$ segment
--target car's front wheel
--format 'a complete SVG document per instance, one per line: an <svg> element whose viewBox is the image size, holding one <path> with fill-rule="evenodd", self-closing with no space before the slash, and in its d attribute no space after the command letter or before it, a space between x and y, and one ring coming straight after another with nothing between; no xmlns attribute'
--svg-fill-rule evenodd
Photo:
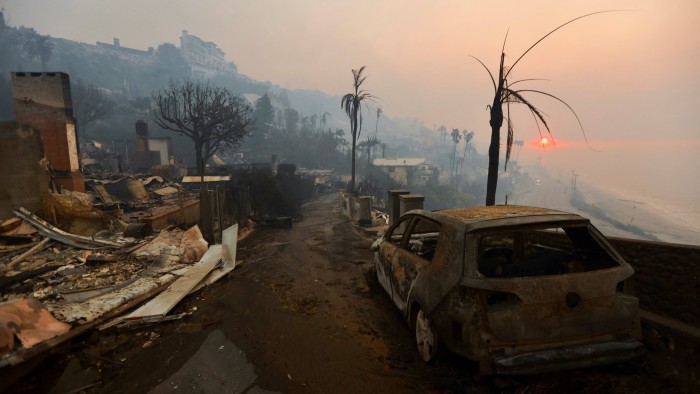
<svg viewBox="0 0 700 394"><path fill-rule="evenodd" d="M438 333L432 320L424 313L422 309L419 309L415 321L415 327L416 341L419 353L425 362L429 362L433 361L439 352L440 340Z"/></svg>

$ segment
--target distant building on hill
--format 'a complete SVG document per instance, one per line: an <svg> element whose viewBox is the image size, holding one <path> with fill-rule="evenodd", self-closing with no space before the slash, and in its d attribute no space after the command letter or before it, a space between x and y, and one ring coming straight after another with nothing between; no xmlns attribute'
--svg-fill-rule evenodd
<svg viewBox="0 0 700 394"><path fill-rule="evenodd" d="M421 158L398 158L392 159L378 158L373 161L374 166L379 167L393 179L397 182L406 186L423 185L437 181L439 176L439 167L430 163L425 159Z"/></svg>
<svg viewBox="0 0 700 394"><path fill-rule="evenodd" d="M150 47L145 51L137 49L125 47L121 47L119 38L113 38L113 44L105 43L97 41L96 44L98 47L107 48L119 52L132 55L149 56L154 56L154 48Z"/></svg>
<svg viewBox="0 0 700 394"><path fill-rule="evenodd" d="M194 75L205 76L210 76L218 72L236 72L236 67L233 62L226 62L225 58L225 54L214 42L207 42L194 35L189 35L187 30L183 30L180 38L182 55L185 61L191 68Z"/></svg>

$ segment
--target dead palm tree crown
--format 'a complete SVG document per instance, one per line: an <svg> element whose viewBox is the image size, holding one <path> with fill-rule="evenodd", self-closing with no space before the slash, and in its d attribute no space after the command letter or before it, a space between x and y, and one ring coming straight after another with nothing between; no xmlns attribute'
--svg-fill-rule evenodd
<svg viewBox="0 0 700 394"><path fill-rule="evenodd" d="M525 79L509 82L508 77L518 62L538 44L556 31L569 24L580 19L597 14L621 11L619 10L610 10L591 13L575 18L557 27L539 39L531 46L509 67L504 64L507 33L503 43L498 73L498 81L482 61L475 57L471 56L485 68L491 78L495 94L491 105L487 107L490 112L491 139L489 150L489 161L487 183L486 205L494 205L497 184L500 141L500 131L504 118L507 122L508 133L507 138L505 165L509 161L513 143L513 126L510 115L510 103L524 104L532 114L541 137L540 123L544 126L553 142L553 136L542 112L523 96L524 93L533 93L551 97L566 106L574 115L583 133L584 139L588 142L579 117L570 105L561 99L551 94L539 90L527 89L516 90L511 87L518 83L537 80L539 79ZM503 104L506 104L506 113L504 117Z"/></svg>
<svg viewBox="0 0 700 394"><path fill-rule="evenodd" d="M365 81L366 76L361 75L366 66L363 66L357 70L352 69L353 79L353 85L354 91L343 96L341 100L341 109L345 109L350 121L350 125L352 140L351 144L352 148L351 158L352 162L351 179L349 187L350 192L355 192L355 170L356 148L357 141L360 135L362 126L362 112L361 107L363 102L375 100L375 96L368 92L361 89L361 84Z"/></svg>

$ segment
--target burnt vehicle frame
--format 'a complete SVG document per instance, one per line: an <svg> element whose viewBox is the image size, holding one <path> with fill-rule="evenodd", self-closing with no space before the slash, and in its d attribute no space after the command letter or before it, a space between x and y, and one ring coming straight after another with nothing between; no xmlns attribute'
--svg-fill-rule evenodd
<svg viewBox="0 0 700 394"><path fill-rule="evenodd" d="M432 361L443 345L455 353L479 363L481 373L525 374L585 367L624 361L643 353L637 300L623 285L635 271L587 219L578 215L542 208L518 206L495 206L454 209L441 211L414 210L402 215L372 246L378 279L411 328L415 328L418 349L424 361Z"/></svg>

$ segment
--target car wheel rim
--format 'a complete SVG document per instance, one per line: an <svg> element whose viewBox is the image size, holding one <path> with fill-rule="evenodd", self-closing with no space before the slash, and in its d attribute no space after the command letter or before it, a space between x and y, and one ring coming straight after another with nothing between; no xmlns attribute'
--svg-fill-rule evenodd
<svg viewBox="0 0 700 394"><path fill-rule="evenodd" d="M436 344L436 334L432 322L422 310L419 310L416 320L416 340L419 352L424 361L428 362L434 358L437 349Z"/></svg>

